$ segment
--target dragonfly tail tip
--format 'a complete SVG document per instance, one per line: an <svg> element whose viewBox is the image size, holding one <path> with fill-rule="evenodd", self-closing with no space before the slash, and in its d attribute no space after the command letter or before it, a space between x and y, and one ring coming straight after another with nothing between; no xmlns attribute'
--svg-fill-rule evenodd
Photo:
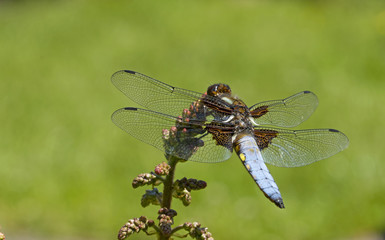
<svg viewBox="0 0 385 240"><path fill-rule="evenodd" d="M277 206L282 209L285 208L283 201L283 199L281 198L278 199L273 202L277 205L275 206Z"/></svg>

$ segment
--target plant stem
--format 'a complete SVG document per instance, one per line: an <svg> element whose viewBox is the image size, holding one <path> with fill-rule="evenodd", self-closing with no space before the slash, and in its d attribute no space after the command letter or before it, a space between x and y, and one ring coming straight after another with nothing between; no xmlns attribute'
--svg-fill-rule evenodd
<svg viewBox="0 0 385 240"><path fill-rule="evenodd" d="M166 178L163 184L164 186L163 192L163 196L162 207L165 208L170 209L171 205L172 198L173 184L173 180L175 172L175 168L177 163L179 159L172 156L170 156L168 160L169 160L168 165L169 163L170 167L169 173Z"/></svg>
<svg viewBox="0 0 385 240"><path fill-rule="evenodd" d="M163 192L163 200L161 206L163 208L165 208L170 209L171 205L173 188L173 180L175 172L175 168L177 163L179 159L172 156L170 156L168 160L168 163L170 167L169 173L166 177L163 183L164 187ZM160 234L158 238L160 240L168 240L170 239L170 235L164 235L160 230Z"/></svg>

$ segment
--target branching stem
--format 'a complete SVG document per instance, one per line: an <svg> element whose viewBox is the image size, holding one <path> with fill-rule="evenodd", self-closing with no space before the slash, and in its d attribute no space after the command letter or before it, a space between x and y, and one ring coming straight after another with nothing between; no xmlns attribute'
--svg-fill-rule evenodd
<svg viewBox="0 0 385 240"><path fill-rule="evenodd" d="M183 224L182 224L178 226L174 228L173 228L171 232L172 234L184 228Z"/></svg>
<svg viewBox="0 0 385 240"><path fill-rule="evenodd" d="M153 172L151 172L152 175L156 177L156 179L161 180L159 181L163 182L166 180L164 178Z"/></svg>

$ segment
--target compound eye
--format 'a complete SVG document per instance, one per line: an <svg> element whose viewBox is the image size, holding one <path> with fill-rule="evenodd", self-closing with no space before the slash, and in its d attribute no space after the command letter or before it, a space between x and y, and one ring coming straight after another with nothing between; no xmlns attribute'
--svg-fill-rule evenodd
<svg viewBox="0 0 385 240"><path fill-rule="evenodd" d="M209 85L207 92L208 95L213 96L217 96L218 94L218 88L219 84L215 84L210 86Z"/></svg>
<svg viewBox="0 0 385 240"><path fill-rule="evenodd" d="M230 85L224 84L220 84L219 89L218 91L222 93L231 94L231 90L229 86Z"/></svg>
<svg viewBox="0 0 385 240"><path fill-rule="evenodd" d="M231 90L229 86L225 84L215 84L208 87L207 94L211 96L219 96L223 94L230 94L231 96Z"/></svg>

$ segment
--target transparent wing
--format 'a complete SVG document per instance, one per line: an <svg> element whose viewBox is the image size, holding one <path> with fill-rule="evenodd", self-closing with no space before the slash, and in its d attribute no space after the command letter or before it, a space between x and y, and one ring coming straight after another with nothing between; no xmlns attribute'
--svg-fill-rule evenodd
<svg viewBox="0 0 385 240"><path fill-rule="evenodd" d="M296 94L287 98L280 100L275 100L262 102L254 105L250 108L253 117L255 122L260 125L270 125L282 127L293 127L297 126L301 123L308 119L315 110L318 104L317 98L315 94L309 91L304 91Z"/></svg>
<svg viewBox="0 0 385 240"><path fill-rule="evenodd" d="M188 109L191 103L203 97L201 93L174 87L137 72L126 70L116 72L112 75L111 80L113 84L129 98L133 101L148 109L164 113L175 116L179 116L183 109ZM206 99L211 99L211 101L217 101L209 96L205 96Z"/></svg>
<svg viewBox="0 0 385 240"><path fill-rule="evenodd" d="M136 108L123 108L114 112L111 118L116 125L134 137L157 148L165 153L187 160L201 162L219 162L227 160L232 155L232 150L216 143L211 134L207 133L204 123L199 121L189 122L185 122L178 118L148 110Z"/></svg>
<svg viewBox="0 0 385 240"><path fill-rule="evenodd" d="M347 137L340 131L332 129L323 129L301 130L294 131L281 129L269 128L255 127L254 132L255 137L265 162L280 167L300 167L332 156L348 147L349 141Z"/></svg>

